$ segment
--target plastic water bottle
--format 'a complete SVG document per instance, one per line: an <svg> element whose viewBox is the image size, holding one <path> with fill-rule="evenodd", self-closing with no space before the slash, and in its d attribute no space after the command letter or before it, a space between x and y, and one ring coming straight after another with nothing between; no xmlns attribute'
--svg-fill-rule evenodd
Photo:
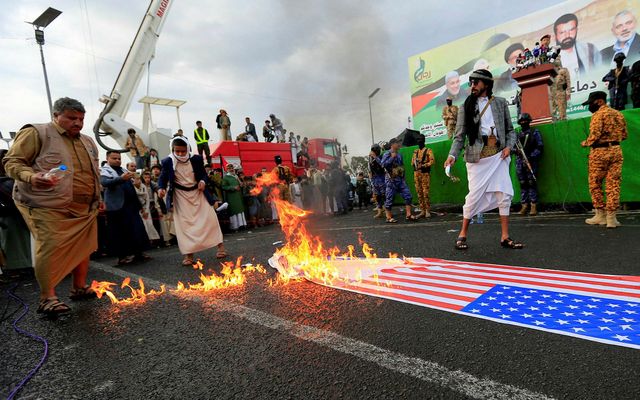
<svg viewBox="0 0 640 400"><path fill-rule="evenodd" d="M483 213L478 213L477 216L477 224L483 224L484 220L484 218Z"/></svg>
<svg viewBox="0 0 640 400"><path fill-rule="evenodd" d="M44 175L44 178L49 179L55 179L59 180L61 179L69 172L67 166L63 164L60 165L60 166L53 168Z"/></svg>

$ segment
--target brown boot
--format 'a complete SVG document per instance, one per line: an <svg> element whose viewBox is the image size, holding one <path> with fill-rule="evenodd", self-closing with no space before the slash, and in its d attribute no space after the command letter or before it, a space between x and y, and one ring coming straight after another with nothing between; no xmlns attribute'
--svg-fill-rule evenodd
<svg viewBox="0 0 640 400"><path fill-rule="evenodd" d="M520 211L519 212L520 215L526 215L529 209L529 204L527 203L522 203L522 206Z"/></svg>
<svg viewBox="0 0 640 400"><path fill-rule="evenodd" d="M610 229L611 228L616 228L621 225L617 220L616 217L616 213L614 212L607 212L606 215L606 228Z"/></svg>
<svg viewBox="0 0 640 400"><path fill-rule="evenodd" d="M597 209L596 208L594 217L586 219L585 222L590 225L605 225L607 222L606 215L603 209Z"/></svg>
<svg viewBox="0 0 640 400"><path fill-rule="evenodd" d="M537 209L537 204L535 203L531 203L530 215L533 216L537 215L538 214Z"/></svg>

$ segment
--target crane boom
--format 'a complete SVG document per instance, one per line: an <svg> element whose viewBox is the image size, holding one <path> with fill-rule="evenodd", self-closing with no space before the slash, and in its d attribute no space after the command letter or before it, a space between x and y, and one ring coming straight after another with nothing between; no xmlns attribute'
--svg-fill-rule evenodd
<svg viewBox="0 0 640 400"><path fill-rule="evenodd" d="M174 0L151 0L135 37L112 89L110 96L103 96L100 100L105 106L94 126L94 133L99 144L105 149L125 152L129 150L112 149L102 142L101 137L109 135L119 144L123 147L127 137L127 129L133 127L146 144L148 141L148 133L142 131L124 119L128 111L135 93L150 61L154 58L157 41L171 6ZM104 128L104 132L99 131Z"/></svg>

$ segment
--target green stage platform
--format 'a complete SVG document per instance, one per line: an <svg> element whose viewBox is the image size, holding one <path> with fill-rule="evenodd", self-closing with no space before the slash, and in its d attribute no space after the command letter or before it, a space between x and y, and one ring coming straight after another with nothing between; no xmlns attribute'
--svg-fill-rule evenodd
<svg viewBox="0 0 640 400"><path fill-rule="evenodd" d="M538 183L540 202L548 204L589 202L591 201L588 189L587 168L589 149L580 146L581 141L585 139L588 134L590 118L583 118L536 126L543 135L544 149L538 174ZM464 162L460 157L452 169L452 173L461 179L455 184L445 175L443 164L451 147L451 141L444 141L427 145L433 150L436 160L431 172L431 183L430 196L432 204L462 204L467 193L466 167ZM628 138L622 144L624 159L622 178L621 202L640 202L640 152L635 151L640 148L640 109L623 111L628 129ZM406 180L414 196L414 203L417 203L411 164L411 155L416 147L407 147L400 150L407 173ZM511 163L511 175L514 187L514 203L519 203L520 199L519 185L515 171L515 155Z"/></svg>

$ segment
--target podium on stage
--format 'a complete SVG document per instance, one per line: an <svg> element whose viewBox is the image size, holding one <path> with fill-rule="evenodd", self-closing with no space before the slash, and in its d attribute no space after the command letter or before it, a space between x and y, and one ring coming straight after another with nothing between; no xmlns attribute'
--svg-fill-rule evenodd
<svg viewBox="0 0 640 400"><path fill-rule="evenodd" d="M512 74L513 79L517 81L521 89L521 110L531 115L532 119L531 126L553 122L552 112L550 87L557 72L553 64L547 63L528 67Z"/></svg>

